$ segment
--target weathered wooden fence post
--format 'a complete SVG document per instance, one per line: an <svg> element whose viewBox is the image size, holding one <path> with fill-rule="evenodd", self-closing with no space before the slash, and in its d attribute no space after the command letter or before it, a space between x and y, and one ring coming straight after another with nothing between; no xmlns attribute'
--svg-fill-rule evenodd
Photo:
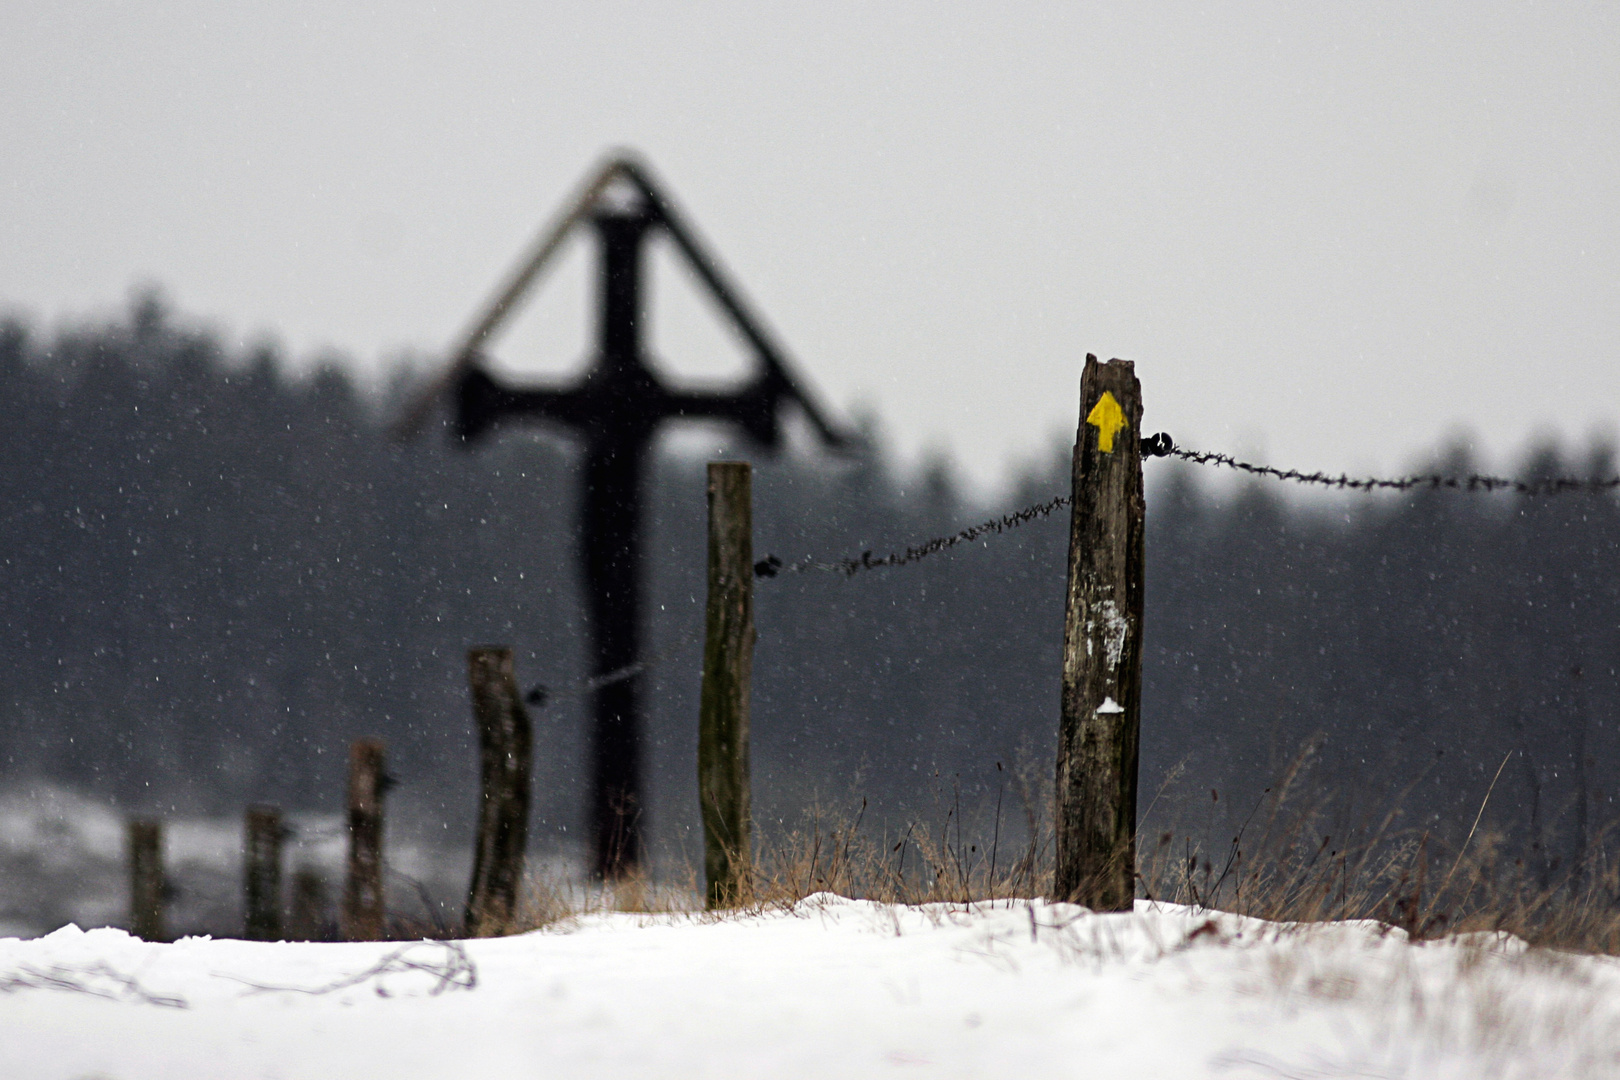
<svg viewBox="0 0 1620 1080"><path fill-rule="evenodd" d="M1056 860L1053 897L1101 911L1131 911L1135 894L1135 838L1138 771L1144 566L1144 500L1140 441L1141 395L1132 363L1115 359L1104 365L1088 354L1082 378L1080 421L1073 459L1071 521L1056 789Z"/></svg>
<svg viewBox="0 0 1620 1080"><path fill-rule="evenodd" d="M130 932L143 940L158 942L167 940L164 912L166 885L163 863L161 822L153 819L132 819L127 822L126 844L130 878Z"/></svg>
<svg viewBox="0 0 1620 1080"><path fill-rule="evenodd" d="M261 805L248 807L245 818L244 865L244 938L248 940L275 941L282 937L281 857L283 830L280 809Z"/></svg>
<svg viewBox="0 0 1620 1080"><path fill-rule="evenodd" d="M505 933L516 913L518 890L522 880L531 784L532 733L530 720L519 695L510 648L482 646L468 651L468 672L473 708L479 731L481 755L481 801L472 875L465 915L465 932L470 938Z"/></svg>
<svg viewBox="0 0 1620 1080"><path fill-rule="evenodd" d="M700 710L698 778L705 847L706 904L710 909L737 904L744 898L751 874L749 727L752 658L755 641L751 512L751 471L747 462L712 462L708 464L708 583Z"/></svg>
<svg viewBox="0 0 1620 1080"><path fill-rule="evenodd" d="M302 866L293 873L290 913L287 935L290 941L320 941L329 939L330 926L326 886L320 871L311 866Z"/></svg>
<svg viewBox="0 0 1620 1080"><path fill-rule="evenodd" d="M358 740L351 745L348 797L348 814L350 841L342 914L343 938L349 941L383 940L386 931L382 849L384 773L384 745L378 740Z"/></svg>

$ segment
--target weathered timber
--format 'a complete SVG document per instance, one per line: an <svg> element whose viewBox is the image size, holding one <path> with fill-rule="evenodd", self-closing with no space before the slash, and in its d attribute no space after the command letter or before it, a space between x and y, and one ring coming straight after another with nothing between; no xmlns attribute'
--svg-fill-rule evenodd
<svg viewBox="0 0 1620 1080"><path fill-rule="evenodd" d="M751 509L751 471L747 462L711 462L708 466L708 579L704 652L700 704L698 778L705 847L706 904L710 909L735 905L743 899L751 874L751 805L749 759L749 728L752 660L755 641Z"/></svg>
<svg viewBox="0 0 1620 1080"><path fill-rule="evenodd" d="M1117 360L1102 364L1088 354L1082 379L1080 422L1073 459L1071 524L1062 672L1061 714L1056 779L1056 860L1053 897L1103 911L1130 911L1135 897L1135 843L1139 742L1144 563L1144 501L1140 441L1142 405L1133 363Z"/></svg>
<svg viewBox="0 0 1620 1080"><path fill-rule="evenodd" d="M251 940L274 941L282 938L282 844L284 833L280 810L274 806L249 806L245 815L244 854L244 938Z"/></svg>
<svg viewBox="0 0 1620 1080"><path fill-rule="evenodd" d="M472 874L465 915L466 934L470 937L491 936L507 932L514 918L523 871L531 784L532 728L517 687L511 649L503 647L480 647L468 651L468 673L473 709L479 732L481 759L481 800Z"/></svg>
<svg viewBox="0 0 1620 1080"><path fill-rule="evenodd" d="M133 819L127 822L126 848L130 878L130 932L143 940L159 942L168 940L164 909L167 891L163 863L162 822L150 819Z"/></svg>
<svg viewBox="0 0 1620 1080"><path fill-rule="evenodd" d="M292 878L290 912L287 929L287 939L294 941L331 941L332 931L325 880L318 869L312 866L302 866L295 871Z"/></svg>
<svg viewBox="0 0 1620 1080"><path fill-rule="evenodd" d="M384 745L378 740L358 740L351 745L348 797L348 819L350 839L342 914L342 937L348 941L376 941L385 938L386 921L382 850L384 775Z"/></svg>

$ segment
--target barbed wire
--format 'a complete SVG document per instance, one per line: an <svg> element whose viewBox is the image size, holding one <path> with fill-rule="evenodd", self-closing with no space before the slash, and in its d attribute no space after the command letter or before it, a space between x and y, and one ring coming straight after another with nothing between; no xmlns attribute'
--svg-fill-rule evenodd
<svg viewBox="0 0 1620 1080"><path fill-rule="evenodd" d="M1059 495L1049 500L1014 511L961 530L955 534L935 538L874 559L871 550L864 551L860 556L831 562L817 561L811 556L793 563L785 563L773 554L754 565L755 578L772 578L785 573L798 573L811 570L840 573L849 578L860 572L915 563L927 557L988 535L998 535L1034 521L1045 519L1055 511L1073 503L1070 496ZM1143 458L1166 456L1175 450L1174 440L1163 432L1139 440Z"/></svg>
<svg viewBox="0 0 1620 1080"><path fill-rule="evenodd" d="M1353 478L1343 474L1335 476L1320 471L1308 473L1292 469L1282 469L1245 462L1226 454L1188 450L1172 446L1166 455L1197 464L1211 464L1274 479L1343 490L1369 491L1380 490L1406 491L1418 489L1482 492L1510 491L1527 496L1539 496L1575 492L1595 493L1620 489L1620 477L1604 479L1590 478L1551 477L1526 481L1488 475L1446 476L1439 474L1423 474L1397 478Z"/></svg>
<svg viewBox="0 0 1620 1080"><path fill-rule="evenodd" d="M786 565L773 554L754 565L755 578L770 578L782 573L793 573L813 570L837 572L850 577L861 571L887 567L903 566L964 543L968 543L989 534L999 534L1036 520L1042 519L1071 502L1069 496L1059 496L1048 501L1030 506L964 529L952 535L939 537L875 559L871 550L864 551L860 556L832 562L819 562L811 558Z"/></svg>
<svg viewBox="0 0 1620 1080"><path fill-rule="evenodd" d="M1479 493L1506 491L1533 497L1577 492L1598 493L1620 489L1620 476L1606 479L1558 477L1524 480L1479 474L1460 476L1425 474L1396 478L1362 478L1257 465L1221 453L1190 450L1177 446L1171 436L1162 432L1139 440L1143 458L1170 457L1201 465L1215 465L1267 478L1352 491L1452 490ZM1033 521L1044 519L1073 501L1069 496L1059 496L946 535L876 558L870 549L858 556L825 562L809 557L788 564L773 554L754 564L755 578L773 578L783 574L817 571L839 573L849 578L862 571L907 565L962 544L993 534L997 535Z"/></svg>

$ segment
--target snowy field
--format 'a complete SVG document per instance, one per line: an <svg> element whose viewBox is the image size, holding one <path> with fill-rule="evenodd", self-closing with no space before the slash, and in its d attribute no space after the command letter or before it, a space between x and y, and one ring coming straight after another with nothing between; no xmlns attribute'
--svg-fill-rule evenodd
<svg viewBox="0 0 1620 1080"><path fill-rule="evenodd" d="M612 914L583 916L519 937L458 943L274 944L195 938L149 945L116 930L64 928L40 939L0 939L0 1076L44 1080L168 1080L172 1078L407 1078L722 1077L1043 1077L1128 1078L1262 1077L1563 1078L1620 1076L1620 963L1552 954L1493 937L1414 944L1375 923L1301 929L1141 902L1135 914L1098 916L1070 906L1017 902L987 906L906 908L818 895L787 912L742 917Z"/></svg>

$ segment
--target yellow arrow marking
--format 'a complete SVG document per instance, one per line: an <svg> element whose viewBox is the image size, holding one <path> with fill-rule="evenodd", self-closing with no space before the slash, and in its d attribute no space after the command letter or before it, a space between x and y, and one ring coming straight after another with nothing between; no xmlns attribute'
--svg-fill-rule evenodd
<svg viewBox="0 0 1620 1080"><path fill-rule="evenodd" d="M1128 423L1118 402L1110 392L1105 391L1086 419L1086 423L1098 428L1098 449L1104 453L1112 453L1115 436L1120 430L1129 427Z"/></svg>

